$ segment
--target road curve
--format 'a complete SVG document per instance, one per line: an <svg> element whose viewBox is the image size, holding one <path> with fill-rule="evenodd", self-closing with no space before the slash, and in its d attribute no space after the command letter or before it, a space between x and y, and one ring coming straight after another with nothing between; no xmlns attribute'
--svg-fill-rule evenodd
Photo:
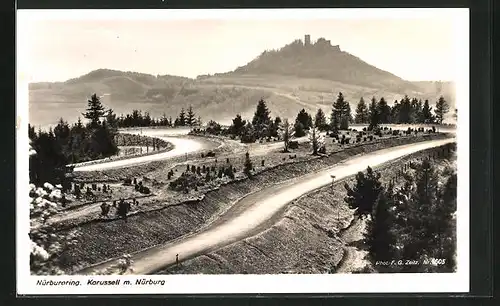
<svg viewBox="0 0 500 306"><path fill-rule="evenodd" d="M183 239L137 252L132 255L133 265L132 263L133 274L142 275L154 273L163 269L175 263L176 254L179 254L179 261L186 260L227 245L255 234L255 229L271 218L291 201L313 190L332 183L331 174L335 175L337 180L344 178L366 169L367 166L376 166L412 153L454 142L454 137L449 139L428 141L389 148L354 157L318 172L302 176L264 189L255 193L250 194L236 202L233 207L216 221L200 232ZM77 274L88 274L103 270L116 264L116 260L111 260L77 272Z"/></svg>
<svg viewBox="0 0 500 306"><path fill-rule="evenodd" d="M205 144L201 141L195 139L180 137L177 136L186 135L190 130L183 130L145 129L144 131L136 130L123 131L123 133L135 134L139 134L147 136L153 136L173 144L173 150L150 155L134 157L131 158L93 164L87 164L76 165L74 172L106 170L125 167L133 165L143 164L148 162L162 160L176 157L202 150L205 148Z"/></svg>

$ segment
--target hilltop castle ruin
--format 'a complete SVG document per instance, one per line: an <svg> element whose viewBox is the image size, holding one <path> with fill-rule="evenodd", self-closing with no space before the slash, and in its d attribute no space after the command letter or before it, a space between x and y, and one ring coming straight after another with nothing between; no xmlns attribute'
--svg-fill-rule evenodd
<svg viewBox="0 0 500 306"><path fill-rule="evenodd" d="M340 52L341 51L339 45L336 45L332 46L330 40L326 40L325 38L321 37L313 44L311 42L311 38L309 34L306 34L304 38L304 45L305 47L312 46L329 48L333 48L335 50Z"/></svg>

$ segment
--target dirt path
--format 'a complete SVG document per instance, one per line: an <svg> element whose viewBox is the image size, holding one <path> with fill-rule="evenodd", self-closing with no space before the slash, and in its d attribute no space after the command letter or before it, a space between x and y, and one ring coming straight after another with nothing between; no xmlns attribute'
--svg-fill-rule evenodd
<svg viewBox="0 0 500 306"><path fill-rule="evenodd" d="M252 235L263 224L284 208L291 201L306 193L332 183L331 174L334 173L339 180L363 170L368 166L376 166L412 153L453 142L455 139L444 139L399 146L353 157L345 161L318 172L305 175L270 187L249 195L239 200L219 219L208 226L204 230L185 238L138 252L132 255L133 264L132 268L134 274L151 274L175 263L176 254L179 254L179 261L183 261L211 251ZM116 260L111 260L104 263L82 270L77 274L88 274L108 268L116 264Z"/></svg>

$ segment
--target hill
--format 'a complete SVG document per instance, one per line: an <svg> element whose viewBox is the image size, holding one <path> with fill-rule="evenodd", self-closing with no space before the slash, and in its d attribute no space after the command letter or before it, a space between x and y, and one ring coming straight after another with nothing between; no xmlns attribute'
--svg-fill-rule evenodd
<svg viewBox="0 0 500 306"><path fill-rule="evenodd" d="M250 74L257 75L280 75L336 81L341 83L380 88L388 90L409 92L414 91L420 91L419 87L388 72L377 68L346 52L342 51L338 45L331 45L330 41L320 37L315 43L310 43L310 38L306 35L305 41L297 40L277 50L264 51L262 54L247 64L238 68L233 71L219 76L234 76Z"/></svg>
<svg viewBox="0 0 500 306"><path fill-rule="evenodd" d="M117 114L128 113L137 108L158 118L164 113L168 116L175 117L181 109L192 105L204 122L213 119L227 124L237 112L248 119L252 116L256 102L263 97L267 101L273 116L293 118L301 108L314 113L320 106L325 112L330 113L331 105L339 92L343 93L353 109L361 97L367 100L374 96L378 98L383 97L391 104L405 95L430 100L432 104L443 94L454 108L453 83L410 82L377 68L346 52L341 51L340 46L332 46L329 41L321 38L313 44L297 40L278 50L264 51L261 55L231 72L200 76L195 79L169 75L153 75L135 72L104 69L99 69L79 77L62 82L48 83L33 83L29 85L30 113L30 123L37 126L46 126L55 123L61 116L70 122L76 121L86 107L86 101L93 92L100 96L105 106L113 108Z"/></svg>

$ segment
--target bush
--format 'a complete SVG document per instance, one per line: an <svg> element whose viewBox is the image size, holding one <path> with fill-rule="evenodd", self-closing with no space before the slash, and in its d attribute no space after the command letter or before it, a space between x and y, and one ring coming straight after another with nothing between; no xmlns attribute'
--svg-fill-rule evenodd
<svg viewBox="0 0 500 306"><path fill-rule="evenodd" d="M261 166L264 167L265 163L265 160L262 160L261 162Z"/></svg>
<svg viewBox="0 0 500 306"><path fill-rule="evenodd" d="M175 180L171 182L170 181L169 187L171 190L188 192L192 189L193 189L197 186L202 186L203 184L198 177L194 174L189 172L185 172L179 177ZM209 176L208 172L206 176Z"/></svg>
<svg viewBox="0 0 500 306"><path fill-rule="evenodd" d="M292 149L297 149L298 147L298 141L290 141L289 144L289 148Z"/></svg>
<svg viewBox="0 0 500 306"><path fill-rule="evenodd" d="M215 157L215 153L213 151L209 151L206 155L206 157Z"/></svg>

